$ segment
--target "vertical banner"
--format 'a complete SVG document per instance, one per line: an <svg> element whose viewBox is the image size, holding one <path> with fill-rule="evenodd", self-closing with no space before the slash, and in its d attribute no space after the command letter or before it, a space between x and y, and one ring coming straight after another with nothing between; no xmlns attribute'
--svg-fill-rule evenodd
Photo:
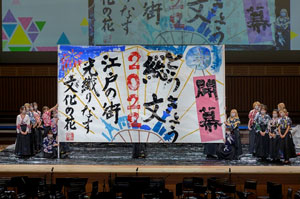
<svg viewBox="0 0 300 199"><path fill-rule="evenodd" d="M196 100L197 113L200 132L202 142L209 142L219 140L223 138L222 128L220 128L222 125L220 117L220 113L218 100L216 80L214 75L212 76L194 77L194 84Z"/></svg>
<svg viewBox="0 0 300 199"><path fill-rule="evenodd" d="M134 143L138 142L167 143L200 143L211 142L219 143L223 141L225 127L223 123L225 119L225 67L224 46L219 45L209 46L138 46L59 46L58 53L58 66L59 142L117 142Z"/></svg>
<svg viewBox="0 0 300 199"><path fill-rule="evenodd" d="M268 5L268 1L266 0L243 0L244 2L244 10L246 23L247 27L248 39L250 44L261 43L269 41L273 41L272 24L270 17Z"/></svg>

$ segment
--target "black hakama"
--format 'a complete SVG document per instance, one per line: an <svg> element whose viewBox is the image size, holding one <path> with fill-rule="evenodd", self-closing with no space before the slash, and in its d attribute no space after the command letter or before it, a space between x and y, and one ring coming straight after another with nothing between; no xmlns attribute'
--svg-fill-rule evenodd
<svg viewBox="0 0 300 199"><path fill-rule="evenodd" d="M58 152L57 147L52 147L52 152L50 153L43 152L43 157L46 158L57 158L57 156Z"/></svg>
<svg viewBox="0 0 300 199"><path fill-rule="evenodd" d="M254 123L251 127L251 130L249 132L249 153L251 154L255 153L256 143L256 132L255 125Z"/></svg>
<svg viewBox="0 0 300 199"><path fill-rule="evenodd" d="M217 153L218 159L229 160L237 159L236 144L236 139L234 134L233 131L230 135L228 134L225 135L225 142L224 144L220 144L218 147Z"/></svg>
<svg viewBox="0 0 300 199"><path fill-rule="evenodd" d="M208 144L204 144L204 154L208 155L206 156L209 157L214 157L216 158L218 148L219 144L215 143L206 143Z"/></svg>
<svg viewBox="0 0 300 199"><path fill-rule="evenodd" d="M279 160L280 158L280 152L279 154L280 146L280 139L281 139L279 135L275 135L277 136L274 138L273 137L269 138L269 155L272 160ZM272 134L277 133L275 132L276 128L276 127L271 127L271 132Z"/></svg>
<svg viewBox="0 0 300 199"><path fill-rule="evenodd" d="M47 137L48 133L51 129L51 126L44 126L44 129L43 138Z"/></svg>
<svg viewBox="0 0 300 199"><path fill-rule="evenodd" d="M145 158L146 154L146 144L144 143L134 143L133 146L132 158Z"/></svg>
<svg viewBox="0 0 300 199"><path fill-rule="evenodd" d="M267 133L263 136L261 135L259 131L257 132L256 143L256 150L255 156L264 159L268 157L269 151L269 135ZM265 132L267 128L267 125L260 125L262 133L263 132Z"/></svg>
<svg viewBox="0 0 300 199"><path fill-rule="evenodd" d="M242 156L243 151L242 153L242 147L240 135L240 132L238 128L236 128L233 130L235 145L234 143L235 149L235 157L238 158L241 154Z"/></svg>
<svg viewBox="0 0 300 199"><path fill-rule="evenodd" d="M35 154L35 149L36 145L35 138L35 129L31 128L31 133L29 134L30 136L30 143L32 154Z"/></svg>
<svg viewBox="0 0 300 199"><path fill-rule="evenodd" d="M280 138L280 148L283 154L285 160L289 160L291 158L296 157L295 145L294 144L291 132L289 131L285 137L284 139ZM280 128L282 136L284 134L286 129L281 129Z"/></svg>
<svg viewBox="0 0 300 199"><path fill-rule="evenodd" d="M274 160L279 160L280 158L280 152L279 154L280 146L280 139L281 139L279 135L275 135L277 136L274 139L273 137L269 139L269 146L270 144L269 152L270 158Z"/></svg>
<svg viewBox="0 0 300 199"><path fill-rule="evenodd" d="M18 156L28 156L32 155L31 142L31 137L30 133L25 134L27 135L20 134L22 133L17 133L17 136L15 148L15 154ZM21 127L23 130L22 126L21 124ZM25 128L26 130L26 127Z"/></svg>
<svg viewBox="0 0 300 199"><path fill-rule="evenodd" d="M34 131L34 137L35 147L35 151L37 151L37 152L41 150L42 146L42 142L43 138L42 133L42 129L40 128L35 128Z"/></svg>
<svg viewBox="0 0 300 199"><path fill-rule="evenodd" d="M235 146L231 145L220 144L218 148L217 153L218 159L227 160L231 160L236 159L236 151Z"/></svg>

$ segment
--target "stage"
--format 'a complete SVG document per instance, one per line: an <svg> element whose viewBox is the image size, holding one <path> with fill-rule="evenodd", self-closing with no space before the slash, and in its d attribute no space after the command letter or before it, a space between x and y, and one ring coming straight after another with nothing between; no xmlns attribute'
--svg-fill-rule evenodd
<svg viewBox="0 0 300 199"><path fill-rule="evenodd" d="M92 187L92 182L99 181L99 187L104 187L110 179L119 176L146 176L156 178L165 178L166 187L174 193L176 193L176 184L182 182L183 178L188 177L200 177L205 180L210 177L230 178L237 186L237 190L242 190L245 179L254 179L258 181L257 190L258 195L264 195L267 189L266 185L267 181L282 183L285 195L288 188L299 189L300 179L300 158L293 158L290 165L275 164L270 162L262 162L253 157L249 154L244 154L240 160L229 161L210 159L206 159L206 155L203 154L203 144L147 144L147 157L144 159L132 159L132 144L107 144L92 143L88 144L71 144L71 151L68 156L60 159L47 159L37 156L26 159L20 159L14 156L13 144L0 153L0 177L27 176L37 178L47 178L48 184L52 173L53 179L60 178L88 178L87 191L91 191ZM247 145L244 145L244 152L247 152Z"/></svg>
<svg viewBox="0 0 300 199"><path fill-rule="evenodd" d="M132 144L108 144L92 143L86 144L70 143L70 152L59 159L49 159L43 158L41 154L25 159L17 158L14 154L14 149L12 144L0 153L0 173L30 173L34 172L38 173L49 172L53 167L55 173L146 173L175 173L222 174L228 174L230 168L232 174L249 174L253 173L258 174L300 174L300 158L295 158L291 159L291 164L284 166L280 163L275 163L268 161L262 161L247 153L247 145L243 146L244 153L239 160L231 160L231 161L212 159L207 159L203 152L203 144L147 144L147 157L144 159L132 159Z"/></svg>

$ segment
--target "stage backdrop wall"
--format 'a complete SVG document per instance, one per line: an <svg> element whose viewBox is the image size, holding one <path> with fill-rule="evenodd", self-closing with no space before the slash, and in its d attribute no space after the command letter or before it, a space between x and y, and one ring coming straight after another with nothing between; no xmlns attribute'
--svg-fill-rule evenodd
<svg viewBox="0 0 300 199"><path fill-rule="evenodd" d="M102 46L94 47L72 46L59 46L58 53L58 78L59 128L60 135L59 140L63 142L179 142L191 143L223 142L225 114L225 71L224 46L213 46Z"/></svg>

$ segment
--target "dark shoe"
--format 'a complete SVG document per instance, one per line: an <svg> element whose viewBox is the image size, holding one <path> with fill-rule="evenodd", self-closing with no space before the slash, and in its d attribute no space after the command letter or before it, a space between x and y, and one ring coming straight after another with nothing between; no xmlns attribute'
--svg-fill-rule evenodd
<svg viewBox="0 0 300 199"><path fill-rule="evenodd" d="M208 155L207 154L206 159L217 159L217 156L212 155Z"/></svg>

